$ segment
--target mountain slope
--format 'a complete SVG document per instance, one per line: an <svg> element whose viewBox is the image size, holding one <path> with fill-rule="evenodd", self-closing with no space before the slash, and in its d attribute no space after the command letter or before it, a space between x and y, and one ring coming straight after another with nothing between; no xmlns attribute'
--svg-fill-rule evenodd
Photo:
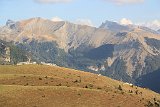
<svg viewBox="0 0 160 107"><path fill-rule="evenodd" d="M160 35L154 31L148 28L142 26L128 25L124 26L114 22L105 21L100 28L90 27L91 26L78 25L68 22L60 21L62 22L55 22L48 20L40 18L31 18L33 19L24 20L16 22L9 20L6 25L0 29L0 37L5 41L13 41L14 45L18 48L26 52L31 55L32 61L40 62L53 63L58 64L56 65L78 69L88 71L95 73L100 73L106 76L119 80L135 83L137 79L143 76L153 72L159 69L160 67L159 61L160 57L160 50L159 46L160 42Z"/></svg>
<svg viewBox="0 0 160 107"><path fill-rule="evenodd" d="M67 22L55 22L48 20L47 20L40 18L34 18L26 20L17 22L16 21L17 29L19 29L20 30L10 29L10 27L6 26L3 29L2 27L1 36L4 39L8 39L12 38L12 41L13 40L17 42L22 42L25 40L31 41L33 39L41 41L55 41L58 43L59 47L64 49L66 50L72 47L76 48L83 44L88 45L94 46L95 47L99 46L104 43L103 42L102 40L106 40L106 36L111 36L113 32L105 30L87 26L77 25ZM4 31L6 29L9 31ZM14 33L11 33L9 32L13 32ZM11 37L15 37L13 38Z"/></svg>
<svg viewBox="0 0 160 107"><path fill-rule="evenodd" d="M148 88L157 92L160 93L160 86L156 84L152 84L155 83L156 83L160 81L159 77L160 73L160 70L159 69L153 72L143 76L137 79L137 84L142 87L148 87Z"/></svg>
<svg viewBox="0 0 160 107"><path fill-rule="evenodd" d="M141 71L136 75L141 75L139 73L143 73L143 70L142 70L145 66L145 62L144 62L147 56L160 56L159 49L155 47L155 52L153 49L153 47L152 47L146 43L146 38L150 39L153 38L157 38L155 39L160 40L160 37L157 35L153 34L149 32L144 31L140 29L135 29L135 30L126 34L125 36L121 37L121 41L117 44L116 44L114 48L113 57L108 59L108 64L111 65L112 65L112 61L113 63L115 59L119 58L123 59L126 63L128 73L132 78L133 76L133 74L136 69L136 66L140 65L141 66L142 66L141 70L139 69Z"/></svg>
<svg viewBox="0 0 160 107"><path fill-rule="evenodd" d="M35 106L45 106L49 107L56 106L63 107L78 106L91 107L89 106L95 107L99 106L103 107L110 106L115 107L119 106L128 107L126 106L137 107L155 106L159 105L160 96L158 94L146 89L144 89L124 83L102 76L98 76L98 75L70 69L58 67L53 67L41 65L24 65L20 66L0 66L0 94L0 106L6 107L10 107L11 104L14 107L19 107L24 106L22 107Z"/></svg>

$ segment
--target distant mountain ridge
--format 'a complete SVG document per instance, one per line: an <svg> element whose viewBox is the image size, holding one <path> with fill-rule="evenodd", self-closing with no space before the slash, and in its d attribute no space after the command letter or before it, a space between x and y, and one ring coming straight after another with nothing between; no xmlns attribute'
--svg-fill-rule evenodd
<svg viewBox="0 0 160 107"><path fill-rule="evenodd" d="M106 20L104 23L103 22L99 28L107 29L115 32L121 32L130 31L134 29L134 26L130 25L122 25L116 22L113 22Z"/></svg>
<svg viewBox="0 0 160 107"><path fill-rule="evenodd" d="M5 41L11 42L12 40L14 45L26 52L27 56L29 52L32 56L32 60L40 62L42 61L44 62L55 63L60 66L63 66L78 69L85 70L96 73L100 73L107 76L112 77L112 78L129 82L136 83L136 79L153 72L160 68L159 60L160 56L160 35L155 31L148 28L142 26L126 25L121 25L115 22L106 21L98 28L88 26L84 25L79 25L68 22L62 21L58 22L54 22L50 20L39 18L34 18L30 19L16 22L10 20L6 22L6 26L0 27L0 38ZM151 58L153 60L147 60ZM89 69L93 67L95 69ZM153 62L156 61L156 63Z"/></svg>

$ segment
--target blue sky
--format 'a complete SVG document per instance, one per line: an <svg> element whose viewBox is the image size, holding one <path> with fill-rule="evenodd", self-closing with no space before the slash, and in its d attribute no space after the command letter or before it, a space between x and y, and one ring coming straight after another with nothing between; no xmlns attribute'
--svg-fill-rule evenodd
<svg viewBox="0 0 160 107"><path fill-rule="evenodd" d="M133 23L141 23L150 25L151 24L156 24L156 23L160 24L160 0L0 0L0 25L4 25L7 19L11 19L16 21L19 20L26 19L34 17L40 17L44 18L51 19L55 17L58 17L64 20L67 20L73 22L80 22L84 23L85 21L95 26L99 26L100 24L106 20L117 21L117 22L124 18L132 22Z"/></svg>

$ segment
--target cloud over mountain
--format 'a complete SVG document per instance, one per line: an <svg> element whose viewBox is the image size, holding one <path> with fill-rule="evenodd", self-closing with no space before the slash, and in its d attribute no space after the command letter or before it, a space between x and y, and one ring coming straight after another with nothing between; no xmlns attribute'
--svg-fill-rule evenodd
<svg viewBox="0 0 160 107"><path fill-rule="evenodd" d="M83 25L94 26L91 20L87 19L78 19L73 23Z"/></svg>
<svg viewBox="0 0 160 107"><path fill-rule="evenodd" d="M134 23L130 20L125 18L124 18L120 20L120 24L125 25L129 25Z"/></svg>
<svg viewBox="0 0 160 107"><path fill-rule="evenodd" d="M142 24L143 25L147 27L149 27L155 30L156 30L160 29L160 20L153 20L153 21Z"/></svg>
<svg viewBox="0 0 160 107"><path fill-rule="evenodd" d="M154 30L159 30L160 28L160 20L156 19L151 21L145 22L134 23L137 25L144 26L150 28Z"/></svg>
<svg viewBox="0 0 160 107"><path fill-rule="evenodd" d="M50 20L57 22L62 21L64 20L60 18L56 16L57 17L54 17Z"/></svg>

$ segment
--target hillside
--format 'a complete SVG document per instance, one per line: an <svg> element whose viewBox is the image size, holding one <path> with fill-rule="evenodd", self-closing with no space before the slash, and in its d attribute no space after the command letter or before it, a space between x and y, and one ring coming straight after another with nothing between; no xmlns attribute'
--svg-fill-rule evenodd
<svg viewBox="0 0 160 107"><path fill-rule="evenodd" d="M83 25L74 24L66 21L61 21L57 22L46 19L40 18L38 17L19 21L15 22L10 20L6 21L6 25L0 28L0 38L5 41L12 42L12 46L15 48L10 52L12 53L16 52L16 54L11 54L13 58L11 59L13 64L31 59L31 61L41 63L39 62L53 63L59 66L61 66L81 70L88 71L93 73L100 74L110 77L114 79L121 80L125 82L129 82L143 87L150 87L138 82L140 78L152 73L156 72L160 67L160 34L157 32L146 27L133 25L122 25L116 22L107 21L100 26L99 28ZM154 87L151 88L158 92Z"/></svg>
<svg viewBox="0 0 160 107"><path fill-rule="evenodd" d="M69 69L68 68L56 67L41 65L31 65L13 66L0 66L0 107L10 107L12 104L12 107L51 107L55 106L62 107L101 107L129 107L127 106L134 107L158 107L160 102L160 95L147 89L144 89L111 79L100 75L88 73L86 72Z"/></svg>

